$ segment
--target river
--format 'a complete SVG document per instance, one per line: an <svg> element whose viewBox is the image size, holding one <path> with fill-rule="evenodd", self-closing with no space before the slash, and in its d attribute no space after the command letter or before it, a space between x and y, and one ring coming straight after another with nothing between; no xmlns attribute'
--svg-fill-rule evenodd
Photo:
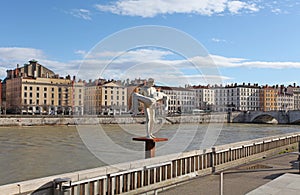
<svg viewBox="0 0 300 195"><path fill-rule="evenodd" d="M144 129L144 125L117 125L87 126L83 128L74 126L45 126L15 127L0 127L0 185L31 179L96 167L143 158L143 143L131 141L133 137L141 136L145 134ZM209 124L185 124L183 125L163 125L157 128L161 130L154 132L157 137L165 137L170 140L165 143L160 143L157 147L157 155L161 155L197 149L210 145L219 145L247 140L258 138L295 132L300 132L300 126L294 125L275 125L241 124L223 124L223 126ZM208 141L205 146L201 145L204 139ZM117 147L119 153L112 149ZM110 140L107 144L105 140ZM139 154L136 156L130 154L132 154Z"/></svg>

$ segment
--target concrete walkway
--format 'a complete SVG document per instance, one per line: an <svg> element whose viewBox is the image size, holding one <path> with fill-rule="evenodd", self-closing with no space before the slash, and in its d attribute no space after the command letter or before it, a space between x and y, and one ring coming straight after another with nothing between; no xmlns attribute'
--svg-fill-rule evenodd
<svg viewBox="0 0 300 195"><path fill-rule="evenodd" d="M264 160L257 161L250 164L245 165L228 170L224 171L224 195L234 195L245 194L279 177L286 173L297 174L297 176L299 172L298 167L297 155L283 155L271 158ZM157 194L164 195L172 195L183 194L188 195L193 194L202 195L217 195L221 192L219 187L220 183L220 174L216 174L212 175L201 177L196 178L172 188L160 192ZM275 194L279 190L274 188L272 192ZM300 185L300 176L298 182L299 187Z"/></svg>
<svg viewBox="0 0 300 195"><path fill-rule="evenodd" d="M296 195L300 194L300 174L293 174L287 173L275 179L268 183L263 185L247 194L248 195L263 195L267 194L282 195Z"/></svg>

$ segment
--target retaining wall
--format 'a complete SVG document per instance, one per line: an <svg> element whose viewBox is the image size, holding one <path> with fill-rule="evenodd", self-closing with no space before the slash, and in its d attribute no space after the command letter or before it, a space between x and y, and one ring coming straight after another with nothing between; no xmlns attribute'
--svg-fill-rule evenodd
<svg viewBox="0 0 300 195"><path fill-rule="evenodd" d="M4 117L4 116L0 117L0 126L27 126L50 125L82 125L105 124L128 124L145 123L145 117L141 116L134 117L128 116L105 116L107 117L101 116L100 117L94 116L49 116L33 116L27 115L29 116L8 116ZM162 119L164 123L174 124L181 123L224 123L231 122L227 119L228 115L223 113L217 113L215 114L189 115L167 117L164 119Z"/></svg>

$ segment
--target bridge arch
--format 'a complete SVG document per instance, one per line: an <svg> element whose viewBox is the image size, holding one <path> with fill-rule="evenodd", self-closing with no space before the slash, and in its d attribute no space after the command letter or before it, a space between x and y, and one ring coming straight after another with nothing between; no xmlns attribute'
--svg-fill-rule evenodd
<svg viewBox="0 0 300 195"><path fill-rule="evenodd" d="M262 114L258 115L252 118L251 122L254 123L272 124L278 124L278 120L273 116L269 114Z"/></svg>

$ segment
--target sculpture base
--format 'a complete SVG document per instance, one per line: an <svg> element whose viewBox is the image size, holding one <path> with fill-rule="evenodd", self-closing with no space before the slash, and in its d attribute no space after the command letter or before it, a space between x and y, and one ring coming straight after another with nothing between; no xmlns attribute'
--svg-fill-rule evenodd
<svg viewBox="0 0 300 195"><path fill-rule="evenodd" d="M168 139L166 138L154 138L140 137L136 137L138 138L133 138L134 141L141 141L145 142L145 158L150 158L155 157L155 143L158 142L168 141Z"/></svg>

